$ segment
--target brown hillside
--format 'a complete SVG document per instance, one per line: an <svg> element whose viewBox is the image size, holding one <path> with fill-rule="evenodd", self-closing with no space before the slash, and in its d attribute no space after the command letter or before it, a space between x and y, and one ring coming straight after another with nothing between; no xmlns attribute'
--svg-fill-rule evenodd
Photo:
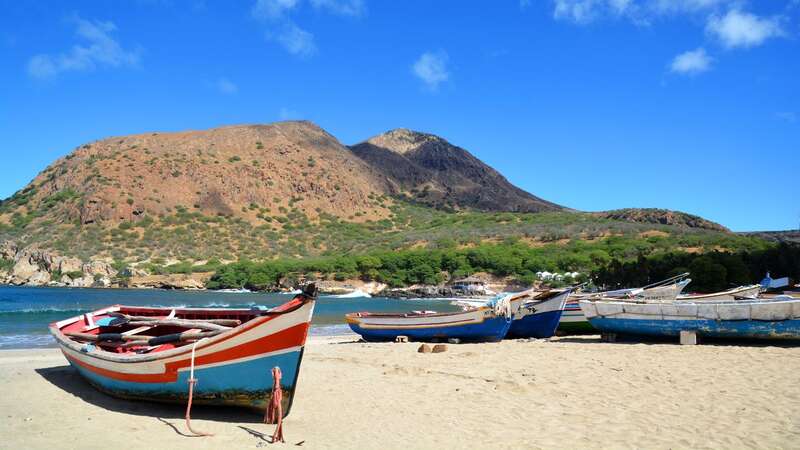
<svg viewBox="0 0 800 450"><path fill-rule="evenodd" d="M133 222L183 209L209 215L235 216L254 221L258 212L280 215L290 207L297 207L313 218L319 212L348 217L356 213L363 219L384 217L388 212L370 199L387 191L387 184L373 170L325 131L310 122L283 122L270 125L233 126L201 131L144 134L110 138L82 146L38 175L23 192L27 209L42 211L41 205L60 193L64 200L47 207L43 219L80 224Z"/></svg>
<svg viewBox="0 0 800 450"><path fill-rule="evenodd" d="M396 129L374 137L364 142L350 147L352 151L377 171L385 174L395 191L412 196L419 202L437 207L470 208L486 211L538 212L563 210L563 207L536 197L512 185L506 178L462 148L453 145L438 136L402 129Z"/></svg>
<svg viewBox="0 0 800 450"><path fill-rule="evenodd" d="M730 230L720 224L710 221L698 216L678 211L673 211L664 209L648 208L630 208L594 213L601 217L614 220L650 224L670 225L674 226L690 228L704 229L723 232L729 232Z"/></svg>

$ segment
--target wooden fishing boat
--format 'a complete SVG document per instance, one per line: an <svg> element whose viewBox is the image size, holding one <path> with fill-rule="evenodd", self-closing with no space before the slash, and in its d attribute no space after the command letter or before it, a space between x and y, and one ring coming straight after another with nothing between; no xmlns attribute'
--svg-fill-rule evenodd
<svg viewBox="0 0 800 450"><path fill-rule="evenodd" d="M651 336L678 336L681 331L691 331L703 336L729 338L786 339L800 339L800 300L786 296L782 296L771 299L723 300L647 302L633 300L605 299L580 300L580 307L592 326L605 333L611 333Z"/></svg>
<svg viewBox="0 0 800 450"><path fill-rule="evenodd" d="M677 296L676 300L689 300L693 301L714 300L731 300L753 298L757 297L762 289L761 285L755 284L756 285L741 286L725 291L707 294L701 294L681 295Z"/></svg>
<svg viewBox="0 0 800 450"><path fill-rule="evenodd" d="M548 338L554 335L560 319L570 294L574 291L574 287L566 289L552 289L538 290L532 289L516 293L503 294L490 300L460 299L452 303L467 310L477 307L484 306L494 307L497 301L506 298L506 301L517 301L522 298L520 307L514 316L512 323L506 336L508 338Z"/></svg>
<svg viewBox="0 0 800 450"><path fill-rule="evenodd" d="M186 403L189 397L188 385L191 378L198 380L193 393L194 404L232 405L265 410L273 389L273 368L279 366L283 416L288 415L293 399L316 296L315 288L311 285L287 303L272 309L157 308L116 305L51 324L50 330L70 364L96 388L113 396L129 399Z"/></svg>
<svg viewBox="0 0 800 450"><path fill-rule="evenodd" d="M594 293L586 293L572 294L566 304L560 319L557 331L561 334L583 334L596 332L585 316L579 304L580 300L587 299L610 298L635 298L643 300L674 300L691 280L687 278L688 272L644 287L624 289Z"/></svg>
<svg viewBox="0 0 800 450"><path fill-rule="evenodd" d="M487 305L471 308L465 311L445 313L439 313L426 311L407 313L381 313L359 312L346 314L346 320L351 329L367 341L393 341L399 336L406 336L413 341L436 341L454 338L467 342L498 341L505 337L510 327L514 315L518 310L525 296L514 298L506 296L492 306Z"/></svg>
<svg viewBox="0 0 800 450"><path fill-rule="evenodd" d="M553 336L558 326L569 297L574 289L559 289L535 292L522 303L518 312L515 316L507 335L508 338L547 338Z"/></svg>

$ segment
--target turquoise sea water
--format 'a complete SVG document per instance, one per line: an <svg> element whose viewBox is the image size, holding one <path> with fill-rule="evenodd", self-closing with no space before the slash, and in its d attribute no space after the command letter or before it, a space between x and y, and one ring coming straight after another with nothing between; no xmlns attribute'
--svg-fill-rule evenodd
<svg viewBox="0 0 800 450"><path fill-rule="evenodd" d="M218 307L238 308L259 305L273 307L289 300L292 294L256 293L226 293L210 291L189 291L93 289L0 286L0 349L47 347L55 346L55 342L48 333L49 323L115 304L139 306ZM372 298L338 298L321 296L316 306L311 329L311 335L334 335L351 333L344 321L344 314L359 311L388 312L406 312L417 310L453 311L457 308L442 300L400 300L376 297Z"/></svg>

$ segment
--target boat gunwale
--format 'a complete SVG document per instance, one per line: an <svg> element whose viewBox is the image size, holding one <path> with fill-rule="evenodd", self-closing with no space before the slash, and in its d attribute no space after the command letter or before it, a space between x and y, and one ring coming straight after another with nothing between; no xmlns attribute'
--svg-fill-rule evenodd
<svg viewBox="0 0 800 450"><path fill-rule="evenodd" d="M66 348L96 359L117 363L136 363L151 362L191 353L191 346L178 347L160 352L143 354L120 354L109 352L103 350L94 352L81 352L84 345L66 336L61 329L80 320L85 315L80 315L69 319L51 323L49 327L51 333L63 350ZM195 349L196 351L214 346L244 332L263 325L280 316L296 312L305 305L314 303L316 299L299 294L299 295L275 308L280 308L297 301L297 305L293 305L284 311L276 311L272 314L264 314L269 311L260 311L261 315L254 318L215 336L199 341ZM157 310L161 309L166 311L205 310L217 312L230 310L222 308L195 308L143 307L146 309ZM113 305L85 314L93 314L117 311L125 305ZM239 311L255 311L253 310L239 309Z"/></svg>
<svg viewBox="0 0 800 450"><path fill-rule="evenodd" d="M750 285L736 287L725 291L721 291L713 293L703 294L696 294L680 295L675 298L679 301L692 300L712 299L714 297L730 295L733 296L738 293L755 289L762 287L758 284L754 284Z"/></svg>
<svg viewBox="0 0 800 450"><path fill-rule="evenodd" d="M800 302L800 298L783 298L778 297L774 298L748 298L740 300L714 300L698 302L691 300L683 300L679 299L673 300L660 300L656 301L652 300L630 299L607 298L591 299L582 299L578 302L590 304L595 303L615 304L641 304L645 305L650 304L654 305L661 304L699 305L703 306L718 305L723 305L727 306L732 305L741 306L757 304L774 304Z"/></svg>

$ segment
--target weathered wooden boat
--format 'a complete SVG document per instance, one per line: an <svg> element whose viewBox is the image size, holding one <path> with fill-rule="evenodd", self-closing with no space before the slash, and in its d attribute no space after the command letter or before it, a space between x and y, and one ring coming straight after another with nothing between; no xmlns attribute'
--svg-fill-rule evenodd
<svg viewBox="0 0 800 450"><path fill-rule="evenodd" d="M50 329L68 362L87 380L98 389L116 397L164 402L185 402L189 399L188 386L192 373L197 381L193 394L194 404L232 405L265 410L273 389L272 368L279 367L283 375L280 379L283 416L288 415L293 400L307 335L314 308L316 292L312 285L286 303L273 309L165 308L137 307L117 305L50 324Z"/></svg>
<svg viewBox="0 0 800 450"><path fill-rule="evenodd" d="M399 336L406 336L413 341L438 341L454 338L467 342L496 341L502 340L507 334L514 316L526 296L514 297L510 295L498 300L495 304L472 307L464 311L443 313L424 311L405 313L381 313L359 312L346 314L346 320L351 329L365 340L373 342L382 341L393 341Z"/></svg>
<svg viewBox="0 0 800 450"><path fill-rule="evenodd" d="M592 299L580 301L580 307L592 326L604 333L609 333L652 336L678 336L681 331L691 331L703 336L727 338L786 339L800 339L800 300L786 296L782 296L772 299L721 300L650 302L614 299Z"/></svg>
<svg viewBox="0 0 800 450"><path fill-rule="evenodd" d="M725 291L707 294L678 295L676 299L681 300L701 301L706 300L730 300L754 298L758 296L761 291L761 285L753 285L741 286Z"/></svg>
<svg viewBox="0 0 800 450"><path fill-rule="evenodd" d="M635 298L645 300L674 300L691 281L687 277L689 273L684 273L644 287L592 293L586 293L572 294L566 304L560 319L557 331L562 334L584 334L596 331L588 321L580 307L579 301L583 299L612 298Z"/></svg>
<svg viewBox="0 0 800 450"><path fill-rule="evenodd" d="M511 338L548 338L554 335L569 297L573 290L572 288L534 292L524 300L513 320L506 337Z"/></svg>

